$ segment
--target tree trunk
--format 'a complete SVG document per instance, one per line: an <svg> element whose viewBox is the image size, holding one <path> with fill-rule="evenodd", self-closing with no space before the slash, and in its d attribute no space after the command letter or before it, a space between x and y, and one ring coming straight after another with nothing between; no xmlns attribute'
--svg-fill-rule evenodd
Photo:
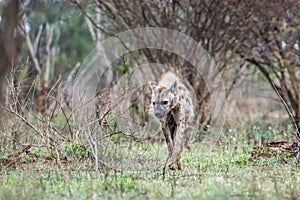
<svg viewBox="0 0 300 200"><path fill-rule="evenodd" d="M300 140L300 112L296 115L295 119L297 130L296 129L297 132L299 142Z"/></svg>
<svg viewBox="0 0 300 200"><path fill-rule="evenodd" d="M1 21L5 23L0 27L0 94L2 97L3 91L3 87L2 85L4 77L6 72L12 64L14 59L16 56L18 52L18 48L20 45L20 38L19 33L16 29L16 28L18 24L18 16L19 4L17 0L10 0L7 4L6 8L3 9L4 13Z"/></svg>

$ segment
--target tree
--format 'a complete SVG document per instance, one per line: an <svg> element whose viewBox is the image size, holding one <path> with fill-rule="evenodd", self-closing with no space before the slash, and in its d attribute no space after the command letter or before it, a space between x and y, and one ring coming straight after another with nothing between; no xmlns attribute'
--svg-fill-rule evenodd
<svg viewBox="0 0 300 200"><path fill-rule="evenodd" d="M300 6L300 2L292 0L290 1L271 1L255 1L247 3L247 9L251 16L249 23L251 26L247 33L248 34L247 38L238 51L239 56L258 69L266 79L278 95L296 126L297 133L299 140L300 122L300 54L300 17L299 12ZM247 49L251 50L247 54Z"/></svg>
<svg viewBox="0 0 300 200"><path fill-rule="evenodd" d="M97 26L99 29L108 34L112 34L132 28L150 26L168 28L182 32L190 36L202 45L216 61L223 76L227 81L229 76L231 77L227 89L228 95L242 72L243 67L247 64L257 67L281 98L283 103L287 105L287 109L291 111L291 116L295 121L298 131L300 128L300 98L299 53L299 25L300 21L299 14L300 2L296 0L282 1L240 1L236 0L222 1L217 0L183 1L103 1L99 0L94 3L103 13L109 20L110 27ZM190 66L171 55L165 52L157 52L146 49L141 51L150 61L173 62L171 66L188 66L181 72L191 70ZM199 84L198 91L198 99L202 99L206 94L203 84ZM187 77L194 86L200 78ZM75 1L70 1L77 5L82 11L86 8L88 4L84 6ZM206 100L199 103L200 110L204 110ZM205 113L206 116L210 114Z"/></svg>
<svg viewBox="0 0 300 200"><path fill-rule="evenodd" d="M0 96L3 95L2 87L3 80L5 76L6 72L14 63L18 53L21 41L20 38L20 32L18 28L18 23L19 5L18 1L10 0L3 7L4 12L0 14L2 14L2 18L0 22L1 23L0 28L0 41L1 39L0 46Z"/></svg>
<svg viewBox="0 0 300 200"><path fill-rule="evenodd" d="M23 15L20 17L22 26L21 32L24 40L26 41L26 45L23 44L18 62L23 63L27 62L28 66L27 69L24 68L20 70L27 70L25 73L27 77L25 77L26 83L16 79L16 82L21 82L18 84L31 85L37 78L39 83L36 88L37 90L37 94L38 109L43 115L47 110L48 108L54 106L53 98L58 96L62 96L57 89L54 90L54 86L58 86L64 79L64 77L70 77L68 72L73 73L72 69L79 67L78 62L81 62L86 56L92 48L93 41L92 41L83 16L78 15L79 12L72 9L67 8L65 2L49 1L35 1L31 2L24 2L21 4L21 8ZM23 87L24 96L26 96L28 88ZM49 93L50 89L52 91L51 95ZM28 63L26 60L30 58ZM50 95L55 96L50 98Z"/></svg>
<svg viewBox="0 0 300 200"><path fill-rule="evenodd" d="M227 94L229 94L241 73L246 59L237 59L236 54L237 47L242 43L246 35L245 31L236 31L236 25L249 17L241 14L240 10L233 9L229 6L228 1L195 1L149 1L145 0L123 1L96 1L93 3L84 3L74 0L70 0L71 3L76 5L86 17L91 18L93 12L88 8L97 6L106 18L107 22L105 25L97 25L97 23L92 24L108 36L130 29L141 27L157 27L166 28L178 31L189 36L205 48L216 63L219 69L218 74L226 77L230 75L233 79L226 79ZM163 63L174 68L184 76L194 88L198 100L197 107L198 119L201 124L209 123L211 114L210 99L210 94L203 79L192 65L179 56L169 52L148 48L139 51L140 59L145 58L151 63ZM157 75L158 78L161 71L157 70L152 72ZM182 48L188 50L189 46L182 46ZM216 82L215 76L211 82ZM236 68L230 67L234 64Z"/></svg>

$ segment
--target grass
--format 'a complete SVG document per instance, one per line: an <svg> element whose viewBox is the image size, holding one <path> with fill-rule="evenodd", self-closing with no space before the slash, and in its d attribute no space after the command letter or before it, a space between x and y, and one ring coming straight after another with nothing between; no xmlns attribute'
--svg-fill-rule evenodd
<svg viewBox="0 0 300 200"><path fill-rule="evenodd" d="M257 159L254 163L249 161L252 145L247 142L228 142L232 136L224 136L226 141L213 145L203 142L197 142L191 145L191 151L184 151L182 158L182 171L163 170L166 159L166 145L157 143L134 143L129 146L123 145L122 155L127 158L122 162L137 168L126 168L126 170L104 170L97 177L93 170L93 161L89 159L81 161L72 158L72 162L59 164L42 160L34 162L28 162L28 155L24 155L21 164L14 168L4 166L0 167L0 199L118 199L297 199L300 195L300 187L299 183L300 171L294 159L289 159L287 164L280 164L280 157L263 158ZM140 162L144 162L144 165L136 165L129 159L140 158ZM2 155L1 160L8 156ZM143 168L137 167L148 165ZM36 149L32 151L37 153Z"/></svg>

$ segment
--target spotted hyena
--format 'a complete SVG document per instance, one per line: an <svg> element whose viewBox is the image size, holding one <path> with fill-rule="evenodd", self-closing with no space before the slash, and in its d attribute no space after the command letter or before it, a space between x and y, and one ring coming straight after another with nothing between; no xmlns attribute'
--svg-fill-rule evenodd
<svg viewBox="0 0 300 200"><path fill-rule="evenodd" d="M150 112L160 121L162 130L167 144L170 160L168 164L169 168L173 170L181 169L180 159L182 151L188 139L191 126L194 121L194 112L193 99L190 91L186 85L172 72L167 72L162 78L159 84L153 82L149 82L149 85L152 91L152 99L150 108Z"/></svg>

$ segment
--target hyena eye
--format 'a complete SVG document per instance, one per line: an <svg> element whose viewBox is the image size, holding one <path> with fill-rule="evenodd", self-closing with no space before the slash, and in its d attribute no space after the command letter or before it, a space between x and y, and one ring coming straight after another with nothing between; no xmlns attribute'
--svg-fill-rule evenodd
<svg viewBox="0 0 300 200"><path fill-rule="evenodd" d="M167 105L168 103L168 101L166 100L162 102L164 103L162 104Z"/></svg>

